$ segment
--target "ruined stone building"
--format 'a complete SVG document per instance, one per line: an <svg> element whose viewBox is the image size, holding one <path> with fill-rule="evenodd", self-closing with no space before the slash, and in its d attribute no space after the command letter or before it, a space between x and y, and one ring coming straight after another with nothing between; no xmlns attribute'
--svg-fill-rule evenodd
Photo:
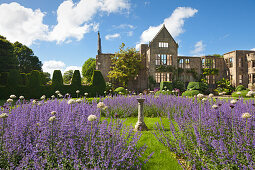
<svg viewBox="0 0 255 170"><path fill-rule="evenodd" d="M155 87L159 87L160 82L165 81L181 80L187 84L191 81L197 81L205 68L217 70L217 74L211 75L207 75L206 78L210 88L216 88L216 82L225 77L231 81L232 85L237 86L241 84L251 89L255 89L255 51L238 50L226 53L222 57L212 56L178 56L178 45L173 38L164 25L163 26L152 40L147 44L141 44L139 54L144 56L144 60L142 62L143 68L135 79L130 81L128 84L128 89L138 90L151 89ZM109 81L108 74L111 64L111 58L110 56L115 54L102 53L101 48L101 40L99 32L98 34L98 54L96 57L96 69L101 71L106 82ZM154 80L157 84L152 84Z"/></svg>

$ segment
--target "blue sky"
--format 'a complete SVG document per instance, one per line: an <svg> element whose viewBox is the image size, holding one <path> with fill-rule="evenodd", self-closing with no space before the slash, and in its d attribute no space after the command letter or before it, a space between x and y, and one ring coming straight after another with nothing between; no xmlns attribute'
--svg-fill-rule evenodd
<svg viewBox="0 0 255 170"><path fill-rule="evenodd" d="M218 53L223 54L230 51L237 50L248 50L255 49L255 14L254 10L255 4L255 0L145 0L59 0L55 1L51 0L0 0L0 35L6 36L11 42L19 41L29 46L44 64L43 70L51 73L55 68L64 71L71 69L80 69L84 62L91 57L95 58L97 51L97 31L99 30L101 34L102 44L102 51L105 53L115 53L123 41L127 47L138 47L138 43L146 43L151 40L162 25L164 23L171 34L179 44L178 55L194 56L198 56Z"/></svg>

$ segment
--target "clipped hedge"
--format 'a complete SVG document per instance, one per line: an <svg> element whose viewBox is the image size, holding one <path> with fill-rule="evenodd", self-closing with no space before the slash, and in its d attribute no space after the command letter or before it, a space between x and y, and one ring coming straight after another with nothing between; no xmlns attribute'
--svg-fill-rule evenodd
<svg viewBox="0 0 255 170"><path fill-rule="evenodd" d="M194 97L194 96L199 94L200 93L199 90L188 90L184 92L183 91L182 96Z"/></svg>
<svg viewBox="0 0 255 170"><path fill-rule="evenodd" d="M106 83L103 77L103 76L99 70L94 70L94 72L92 78L92 85L96 90L93 91L94 95L96 96L100 96L104 95L104 92L106 88Z"/></svg>
<svg viewBox="0 0 255 170"><path fill-rule="evenodd" d="M232 97L241 97L245 98L247 93L250 91L248 90L243 90L241 91L237 91L232 93ZM237 92L241 92L241 94L237 94Z"/></svg>
<svg viewBox="0 0 255 170"><path fill-rule="evenodd" d="M166 95L171 95L172 93L172 91L167 91L163 90L165 91L161 90L159 91L158 91L154 94L157 95L161 95L159 94Z"/></svg>
<svg viewBox="0 0 255 170"><path fill-rule="evenodd" d="M167 90L172 91L173 89L173 85L171 81L164 81L160 82L160 90ZM165 89L165 87L166 87L166 88Z"/></svg>
<svg viewBox="0 0 255 170"><path fill-rule="evenodd" d="M115 89L114 92L116 94L120 94L124 95L127 94L127 90L123 87L119 87Z"/></svg>
<svg viewBox="0 0 255 170"><path fill-rule="evenodd" d="M18 71L19 70L10 70L7 83L8 86L14 88L18 86L20 81L20 75Z"/></svg>
<svg viewBox="0 0 255 170"><path fill-rule="evenodd" d="M61 87L63 84L63 78L60 70L54 70L52 80L52 86L57 87Z"/></svg>
<svg viewBox="0 0 255 170"><path fill-rule="evenodd" d="M178 89L181 91L179 92L184 92L185 90L185 83L183 81L177 80L175 81L173 81L172 85L173 83L173 87L174 89Z"/></svg>
<svg viewBox="0 0 255 170"><path fill-rule="evenodd" d="M191 89L192 90L200 90L200 82L189 82L188 87L187 85L187 90Z"/></svg>
<svg viewBox="0 0 255 170"><path fill-rule="evenodd" d="M247 89L243 86L243 85L239 85L236 87L236 91L242 91Z"/></svg>
<svg viewBox="0 0 255 170"><path fill-rule="evenodd" d="M8 81L8 79L9 73L7 72L1 72L0 79L0 85L4 86L7 85Z"/></svg>

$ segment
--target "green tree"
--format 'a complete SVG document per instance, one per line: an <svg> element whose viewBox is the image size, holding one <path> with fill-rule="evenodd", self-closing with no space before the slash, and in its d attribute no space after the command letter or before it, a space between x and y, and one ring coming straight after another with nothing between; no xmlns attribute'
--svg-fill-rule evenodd
<svg viewBox="0 0 255 170"><path fill-rule="evenodd" d="M225 57L224 56L220 54L214 54L210 55L207 56L213 56L221 58Z"/></svg>
<svg viewBox="0 0 255 170"><path fill-rule="evenodd" d="M63 76L63 80L65 84L70 84L71 81L73 76L74 72L73 70L69 70L65 72Z"/></svg>
<svg viewBox="0 0 255 170"><path fill-rule="evenodd" d="M7 40L6 39L6 38L0 35L0 72L8 72L13 69L17 69L18 67L18 62L16 58L13 54L13 48L12 43Z"/></svg>
<svg viewBox="0 0 255 170"><path fill-rule="evenodd" d="M86 82L91 82L91 79L93 75L93 73L96 68L96 60L93 58L88 58L90 59L86 60L82 67L82 74L83 78L87 79L86 80Z"/></svg>
<svg viewBox="0 0 255 170"><path fill-rule="evenodd" d="M50 73L46 72L45 72L40 72L41 82L42 85L46 85L50 80L51 82Z"/></svg>
<svg viewBox="0 0 255 170"><path fill-rule="evenodd" d="M127 86L128 81L134 79L135 75L136 77L142 67L141 63L142 59L142 58L139 53L139 52L136 51L135 48L128 48L124 49L125 45L123 42L122 45L120 47L120 51L116 52L115 55L111 56L112 65L111 70L108 74L109 79L113 82L112 83L118 86Z"/></svg>
<svg viewBox="0 0 255 170"><path fill-rule="evenodd" d="M38 57L34 55L33 51L25 45L22 44L18 42L15 42L13 45L14 49L13 52L17 59L18 59L19 67L19 71L23 73L29 73L34 70L42 71L42 63L38 58Z"/></svg>

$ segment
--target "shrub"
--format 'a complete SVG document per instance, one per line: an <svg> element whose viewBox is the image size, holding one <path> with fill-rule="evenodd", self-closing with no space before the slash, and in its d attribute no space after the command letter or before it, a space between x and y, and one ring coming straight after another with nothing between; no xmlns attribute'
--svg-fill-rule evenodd
<svg viewBox="0 0 255 170"><path fill-rule="evenodd" d="M161 90L159 91L158 91L154 94L157 95L161 95L159 94L166 95L171 95L172 93L172 91L167 91L163 90L165 91Z"/></svg>
<svg viewBox="0 0 255 170"><path fill-rule="evenodd" d="M181 91L179 92L184 92L185 90L185 85L183 81L177 80L175 81L173 81L172 85L173 83L173 87L174 89L178 89Z"/></svg>
<svg viewBox="0 0 255 170"><path fill-rule="evenodd" d="M0 78L0 85L4 85L3 86L7 85L8 79L8 74L10 73L6 72L2 72Z"/></svg>
<svg viewBox="0 0 255 170"><path fill-rule="evenodd" d="M219 81L215 84L217 84L217 89L215 91L219 93L224 92L226 92L226 94L231 94L234 90L235 88L233 87L228 79L223 78L223 79Z"/></svg>
<svg viewBox="0 0 255 170"><path fill-rule="evenodd" d="M20 79L18 70L10 70L8 77L8 83L7 83L9 87L12 87L13 88L18 86L20 81L18 80Z"/></svg>
<svg viewBox="0 0 255 170"><path fill-rule="evenodd" d="M199 94L200 92L197 90L189 90L185 91L183 94L182 92L182 96L194 97L194 96Z"/></svg>
<svg viewBox="0 0 255 170"><path fill-rule="evenodd" d="M99 70L95 70L92 78L92 86L96 89L94 90L95 92L93 93L97 93L94 95L104 95L104 92L106 88L106 84L104 79L103 76Z"/></svg>
<svg viewBox="0 0 255 170"><path fill-rule="evenodd" d="M26 74L24 73L20 73L20 80L19 84L25 86L29 85L28 84L28 79Z"/></svg>
<svg viewBox="0 0 255 170"><path fill-rule="evenodd" d="M127 90L123 87L119 87L117 88L113 91L117 94L123 94L123 95L127 94Z"/></svg>
<svg viewBox="0 0 255 170"><path fill-rule="evenodd" d="M71 85L76 87L80 87L81 85L81 80L80 71L79 70L75 70L73 74L72 80L71 81Z"/></svg>
<svg viewBox="0 0 255 170"><path fill-rule="evenodd" d="M238 85L235 90L238 91L242 91L247 89L242 85Z"/></svg>
<svg viewBox="0 0 255 170"><path fill-rule="evenodd" d="M194 90L200 90L200 83L198 82L189 82L188 87L187 85L187 90L191 90L189 89Z"/></svg>
<svg viewBox="0 0 255 170"><path fill-rule="evenodd" d="M52 80L52 85L56 87L64 85L63 84L63 80L62 75L60 70L54 70Z"/></svg>
<svg viewBox="0 0 255 170"><path fill-rule="evenodd" d="M173 85L171 81L164 81L160 82L160 90L167 90L172 91L173 89ZM166 88L165 89L165 87L166 87Z"/></svg>
<svg viewBox="0 0 255 170"><path fill-rule="evenodd" d="M35 70L34 69L31 73L29 80L29 82L27 90L28 91L27 93L30 98L39 98L41 96L40 83L40 75L39 71Z"/></svg>
<svg viewBox="0 0 255 170"><path fill-rule="evenodd" d="M240 91L237 91L232 93L232 97L246 97L246 93L247 94L249 90L244 90ZM241 92L240 96L238 93L237 95L237 92Z"/></svg>

